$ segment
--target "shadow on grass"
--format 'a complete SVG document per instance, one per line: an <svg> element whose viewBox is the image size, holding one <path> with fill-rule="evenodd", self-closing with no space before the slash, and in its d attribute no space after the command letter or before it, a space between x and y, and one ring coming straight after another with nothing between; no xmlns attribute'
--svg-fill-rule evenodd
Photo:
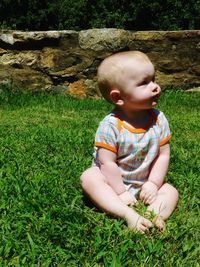
<svg viewBox="0 0 200 267"><path fill-rule="evenodd" d="M82 199L83 203L83 205L89 208L90 209L91 209L100 214L105 214L105 212L101 210L101 209L97 207L93 201L91 201L89 197L83 192L82 195L83 195ZM113 218L113 216L109 214L106 214L108 217Z"/></svg>

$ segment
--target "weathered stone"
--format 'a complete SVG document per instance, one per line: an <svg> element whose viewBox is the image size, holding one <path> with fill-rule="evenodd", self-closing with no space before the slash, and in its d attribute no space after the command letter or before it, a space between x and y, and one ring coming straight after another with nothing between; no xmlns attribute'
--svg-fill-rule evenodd
<svg viewBox="0 0 200 267"><path fill-rule="evenodd" d="M149 41L147 40L153 41L157 41L164 40L165 38L165 36L166 32L164 31L138 31L134 32L130 31L129 34L129 39L130 37L129 41L135 41L137 40L142 41L140 40L145 41Z"/></svg>
<svg viewBox="0 0 200 267"><path fill-rule="evenodd" d="M198 65L193 64L195 65L191 66L191 71L190 72L195 74L199 76L200 78L200 64Z"/></svg>
<svg viewBox="0 0 200 267"><path fill-rule="evenodd" d="M124 30L116 29L90 29L92 30L88 30L80 31L79 36L79 43L81 48L86 49L91 49L97 52L102 51L107 52L112 51L116 51L124 49L126 47L129 37L129 32Z"/></svg>
<svg viewBox="0 0 200 267"><path fill-rule="evenodd" d="M83 81L83 83L86 89L86 95L89 97L101 97L101 94L98 87L97 81L88 79L87 79Z"/></svg>
<svg viewBox="0 0 200 267"><path fill-rule="evenodd" d="M161 72L157 71L156 72L156 81L162 88L167 87L172 87L170 88L177 87L184 89L187 88L191 85L194 85L199 83L199 76L193 77L195 76L189 73L181 72L170 74L165 74Z"/></svg>
<svg viewBox="0 0 200 267"><path fill-rule="evenodd" d="M97 74L97 69L101 61L102 60L96 59L95 59L90 66L84 69L83 74L87 79L95 79L95 77Z"/></svg>
<svg viewBox="0 0 200 267"><path fill-rule="evenodd" d="M57 85L53 85L49 87L48 88L48 92L52 93L53 94L65 94L66 93L68 88L66 88L68 87L64 85L60 86L62 85L59 85L55 86Z"/></svg>
<svg viewBox="0 0 200 267"><path fill-rule="evenodd" d="M88 67L92 64L92 60L86 55L80 51L78 52L80 53L67 51L51 48L45 48L44 50L43 48L43 52L41 55L40 65L42 70L44 68L45 70L50 76L55 77L80 77L87 67Z"/></svg>
<svg viewBox="0 0 200 267"><path fill-rule="evenodd" d="M21 69L13 68L4 66L4 68L0 68L0 78L1 76L0 84L4 85L8 83L12 86L17 88L24 89L31 91L38 91L47 90L52 84L51 79L47 76L44 75L37 71L33 70L29 68Z"/></svg>
<svg viewBox="0 0 200 267"><path fill-rule="evenodd" d="M79 45L79 39L78 41L79 36L79 32L73 31L62 31L64 32L60 32L60 41L59 45L60 49L69 50L74 50L74 49L76 50Z"/></svg>
<svg viewBox="0 0 200 267"><path fill-rule="evenodd" d="M40 64L41 68L48 69L46 70L54 68L56 64L56 55L59 51L58 49L50 48L44 48L42 51L41 57L40 60Z"/></svg>
<svg viewBox="0 0 200 267"><path fill-rule="evenodd" d="M8 52L4 49L0 48L0 55L2 55Z"/></svg>
<svg viewBox="0 0 200 267"><path fill-rule="evenodd" d="M153 41L157 41L169 39L173 40L188 39L195 38L200 36L200 31L194 31L184 30L182 31L142 31L130 32L130 36L131 40L141 40L145 41L149 40Z"/></svg>
<svg viewBox="0 0 200 267"><path fill-rule="evenodd" d="M187 88L186 92L196 92L200 93L200 87L196 87L188 89Z"/></svg>
<svg viewBox="0 0 200 267"><path fill-rule="evenodd" d="M48 72L50 76L65 77L69 77L73 76L76 77L80 77L82 76L82 72L92 64L92 60L80 54L78 55L72 55L72 54L68 56L67 54L63 54L59 53L55 59L57 63L57 66L55 63L55 68L50 68L48 71Z"/></svg>
<svg viewBox="0 0 200 267"><path fill-rule="evenodd" d="M77 81L73 83L69 84L67 93L71 94L72 95L77 96L81 98L85 97L87 96L86 91L86 89L82 80L78 80L80 81Z"/></svg>
<svg viewBox="0 0 200 267"><path fill-rule="evenodd" d="M47 90L53 92L67 92L75 95L86 96L100 96L96 80L96 75L97 69L101 61L107 56L118 51L135 50L145 51L155 65L157 82L163 87L167 86L184 88L199 87L200 83L200 30L196 31L177 31L167 32L163 31L137 32L128 31L117 29L91 29L79 32L73 31L26 32L16 31L0 31L0 84L6 83L29 90Z"/></svg>
<svg viewBox="0 0 200 267"><path fill-rule="evenodd" d="M13 66L19 68L23 68L23 66L33 66L37 64L39 57L39 53L37 52L26 51L24 52L16 52L4 53L0 58L0 64L4 65Z"/></svg>
<svg viewBox="0 0 200 267"><path fill-rule="evenodd" d="M98 88L97 82L92 80L86 79L87 80L82 80L76 81L72 83L66 83L64 84L66 89L65 92L68 94L78 97L83 98L83 97L87 97L100 98L101 96L100 92Z"/></svg>
<svg viewBox="0 0 200 267"><path fill-rule="evenodd" d="M66 37L76 33L75 31L37 31L31 32L13 31L9 31L5 32L3 30L1 35L0 33L0 40L1 40L6 43L12 45L16 43L17 42L22 42L39 41L49 39L58 39L64 36L66 39Z"/></svg>

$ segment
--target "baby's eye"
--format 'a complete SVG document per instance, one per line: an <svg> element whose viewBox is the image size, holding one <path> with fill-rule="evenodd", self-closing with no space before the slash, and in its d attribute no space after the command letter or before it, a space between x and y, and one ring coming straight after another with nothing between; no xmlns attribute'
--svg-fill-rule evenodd
<svg viewBox="0 0 200 267"><path fill-rule="evenodd" d="M151 77L153 78L143 80L137 85L139 86L146 85L150 83L151 82L155 82L155 76Z"/></svg>
<svg viewBox="0 0 200 267"><path fill-rule="evenodd" d="M141 81L138 85L140 86L145 85L149 83L149 81L145 80Z"/></svg>

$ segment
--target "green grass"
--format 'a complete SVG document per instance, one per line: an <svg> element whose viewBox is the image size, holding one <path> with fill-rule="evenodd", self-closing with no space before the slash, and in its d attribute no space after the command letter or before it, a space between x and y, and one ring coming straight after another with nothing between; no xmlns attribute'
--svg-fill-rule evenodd
<svg viewBox="0 0 200 267"><path fill-rule="evenodd" d="M156 266L200 266L199 248L200 236L199 203L200 189L199 176L200 134L199 111L200 95L195 93L189 94L179 91L173 92L167 91L162 95L159 107L169 119L173 137L171 144L171 163L169 172L166 180L171 183L178 189L180 196L178 207L168 221L165 233L161 234L155 229L144 235L130 231L122 220L109 217L91 205L83 195L79 182L79 175L91 164L93 147L93 138L98 123L110 109L110 105L103 100L79 100L68 96L22 93L3 88L0 92L1 107L0 112L0 146L1 150L0 193L0 266L67 266L94 267L107 266L111 267Z"/></svg>

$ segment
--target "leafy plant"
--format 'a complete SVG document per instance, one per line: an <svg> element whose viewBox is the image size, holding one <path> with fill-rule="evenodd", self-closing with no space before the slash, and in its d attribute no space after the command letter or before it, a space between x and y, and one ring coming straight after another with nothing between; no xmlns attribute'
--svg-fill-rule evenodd
<svg viewBox="0 0 200 267"><path fill-rule="evenodd" d="M24 30L51 30L66 29L79 30L91 28L102 28L106 27L113 28L121 28L131 30L172 30L195 29L199 29L200 23L200 0L193 0L189 1L181 0L174 1L170 0L163 1L159 0L147 1L141 0L137 1L123 0L118 1L114 0L107 1L105 0L94 1L88 0L79 0L75 1L69 0L48 1L30 0L20 0L16 1L12 0L2 0L0 4L0 28Z"/></svg>

